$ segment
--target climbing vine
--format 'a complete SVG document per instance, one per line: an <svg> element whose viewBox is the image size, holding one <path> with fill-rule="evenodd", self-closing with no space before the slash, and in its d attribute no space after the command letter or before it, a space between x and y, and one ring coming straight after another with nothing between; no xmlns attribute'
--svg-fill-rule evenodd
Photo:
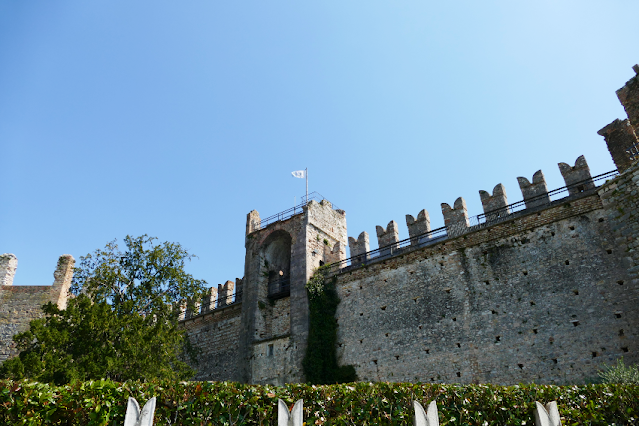
<svg viewBox="0 0 639 426"><path fill-rule="evenodd" d="M314 384L329 384L350 382L358 380L355 369L352 365L338 366L336 353L337 335L337 323L335 315L340 300L335 288L337 277L327 278L326 274L328 270L326 265L318 269L306 285L309 302L309 332L307 349L302 364L307 382Z"/></svg>

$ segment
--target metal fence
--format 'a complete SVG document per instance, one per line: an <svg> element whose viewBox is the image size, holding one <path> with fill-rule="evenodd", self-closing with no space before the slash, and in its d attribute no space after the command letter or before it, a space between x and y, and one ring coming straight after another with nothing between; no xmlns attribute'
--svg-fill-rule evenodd
<svg viewBox="0 0 639 426"><path fill-rule="evenodd" d="M224 307L229 306L236 303L241 301L242 297L242 292L240 291L233 295L224 296L220 297L219 294L214 309L216 309Z"/></svg>
<svg viewBox="0 0 639 426"><path fill-rule="evenodd" d="M298 205L261 220L259 223L259 229L262 229L273 223L280 221L286 220L298 214L301 214L308 203L312 200L320 202L326 198L317 192L313 192L308 194L308 198L305 196L302 197L302 202ZM331 203L334 209L338 209L338 207Z"/></svg>
<svg viewBox="0 0 639 426"><path fill-rule="evenodd" d="M588 192L585 188L587 184L594 183L596 188L598 182L613 178L620 173L616 169L582 181L577 182L548 192L540 195L516 202L502 208L480 214L469 218L469 225L474 226L486 223L492 223L504 219L512 214L526 209L526 206L534 205L535 208L552 204L553 202L564 198L570 195L570 192Z"/></svg>
<svg viewBox="0 0 639 426"><path fill-rule="evenodd" d="M553 190L541 195L517 202L496 210L469 217L469 227L457 225L448 229L444 226L414 237L408 238L386 246L327 265L326 269L329 274L337 272L345 268L362 266L374 261L395 256L418 247L424 247L446 239L450 235L460 235L474 228L481 227L511 218L513 214L525 210L527 205L532 205L536 208L549 205L556 201L567 197L571 192L584 192L575 190L585 187L590 182L596 183L610 179L620 174L616 169L579 182ZM589 192L595 189L584 191Z"/></svg>

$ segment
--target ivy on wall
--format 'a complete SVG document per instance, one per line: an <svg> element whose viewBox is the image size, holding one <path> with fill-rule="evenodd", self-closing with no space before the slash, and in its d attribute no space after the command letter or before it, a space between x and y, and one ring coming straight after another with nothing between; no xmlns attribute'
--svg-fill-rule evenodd
<svg viewBox="0 0 639 426"><path fill-rule="evenodd" d="M355 369L352 365L338 366L336 351L337 337L337 322L335 315L340 300L335 288L337 277L326 279L327 265L319 268L306 285L309 302L309 329L308 342L305 356L302 362L303 371L307 382L314 384L328 384L352 382L357 380Z"/></svg>

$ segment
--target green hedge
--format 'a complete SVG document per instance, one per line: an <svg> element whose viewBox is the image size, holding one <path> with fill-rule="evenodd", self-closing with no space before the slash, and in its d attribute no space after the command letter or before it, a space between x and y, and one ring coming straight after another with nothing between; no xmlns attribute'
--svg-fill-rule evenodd
<svg viewBox="0 0 639 426"><path fill-rule="evenodd" d="M141 383L137 382L115 383L108 381L88 382L65 386L57 386L31 382L0 381L0 425L122 425L128 396L133 396L143 405L152 395L158 398L155 419L155 425L276 425L277 399L281 398L291 406L297 399L304 399L304 417L306 425L411 425L413 416L411 400L416 399L425 405L436 397L442 425L534 425L533 414L534 400L545 402L557 400L564 425L630 425L639 423L639 385L603 385L565 386L525 385L506 387L491 385L439 385L376 383L363 382L350 384L318 386L298 384L283 387L248 385L225 382L173 382Z"/></svg>

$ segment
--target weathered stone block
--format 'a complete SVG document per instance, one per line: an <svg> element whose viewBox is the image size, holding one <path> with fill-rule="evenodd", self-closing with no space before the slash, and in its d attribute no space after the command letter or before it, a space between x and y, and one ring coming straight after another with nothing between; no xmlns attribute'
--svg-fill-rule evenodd
<svg viewBox="0 0 639 426"><path fill-rule="evenodd" d="M584 156L577 157L574 168L565 163L558 163L559 168L568 189L570 195L574 195L595 188L595 184L592 180L589 167Z"/></svg>
<svg viewBox="0 0 639 426"><path fill-rule="evenodd" d="M441 206L448 237L454 237L463 234L468 231L469 224L467 208L465 201L461 196L454 203L454 207L452 208L446 203L442 203Z"/></svg>
<svg viewBox="0 0 639 426"><path fill-rule="evenodd" d="M541 170L534 173L532 183L528 181L528 179L524 177L519 177L517 178L525 203L527 209L549 204L550 200L546 183L545 178Z"/></svg>
<svg viewBox="0 0 639 426"><path fill-rule="evenodd" d="M392 254L398 247L397 243L399 242L398 231L398 227L397 223L392 219L388 224L386 228L378 225L376 229L378 244L380 251L380 256L384 257Z"/></svg>
<svg viewBox="0 0 639 426"><path fill-rule="evenodd" d="M499 218L507 216L510 214L510 209L507 208L508 203L505 188L501 183L494 187L492 196L486 191L480 190L479 192L485 216L487 222L493 221Z"/></svg>
<svg viewBox="0 0 639 426"><path fill-rule="evenodd" d="M633 69L637 75L633 77L620 89L616 93L619 100L623 106L627 114L630 123L634 129L636 135L639 133L639 65L634 65Z"/></svg>
<svg viewBox="0 0 639 426"><path fill-rule="evenodd" d="M604 137L610 154L618 170L621 172L631 165L633 161L629 152L639 143L635 131L628 120L616 120L599 130L597 133Z"/></svg>
<svg viewBox="0 0 639 426"><path fill-rule="evenodd" d="M409 234L411 241L411 245L418 245L424 241L428 241L428 236L422 236L431 231L430 222L430 218L428 212L424 209L418 213L417 220L411 215L406 215L406 223L408 228Z"/></svg>
<svg viewBox="0 0 639 426"><path fill-rule="evenodd" d="M17 267L18 262L17 258L14 254L8 253L0 255L0 286L7 286L12 285Z"/></svg>
<svg viewBox="0 0 639 426"><path fill-rule="evenodd" d="M368 233L364 231L358 236L357 240L352 237L348 237L351 260L351 265L356 266L366 262L368 258L367 254L370 250L369 237Z"/></svg>

